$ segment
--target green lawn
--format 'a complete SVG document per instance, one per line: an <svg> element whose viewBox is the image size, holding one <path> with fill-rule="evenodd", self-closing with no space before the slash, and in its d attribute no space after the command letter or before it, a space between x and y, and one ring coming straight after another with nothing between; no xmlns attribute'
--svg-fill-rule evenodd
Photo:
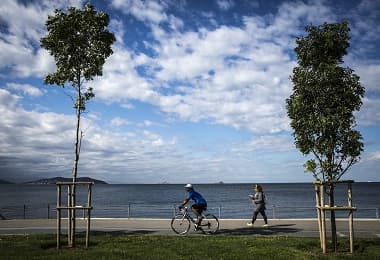
<svg viewBox="0 0 380 260"><path fill-rule="evenodd" d="M228 259L338 259L380 259L380 239L355 239L355 253L352 255L347 252L349 248L348 241L340 239L339 244L340 253L323 255L319 247L319 240L315 238L303 238L280 236L267 237L261 236L243 236L221 235L208 236L200 235L181 236L148 235L104 234L91 234L90 246L87 250L84 246L84 236L77 235L77 246L74 250L65 246L57 251L55 235L0 235L0 259L128 259Z"/></svg>

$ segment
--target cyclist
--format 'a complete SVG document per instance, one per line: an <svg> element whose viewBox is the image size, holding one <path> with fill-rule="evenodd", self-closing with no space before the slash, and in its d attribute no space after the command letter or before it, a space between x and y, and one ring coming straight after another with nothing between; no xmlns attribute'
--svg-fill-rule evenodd
<svg viewBox="0 0 380 260"><path fill-rule="evenodd" d="M179 207L180 209L189 202L190 199L194 201L195 202L191 207L192 211L197 217L197 221L196 225L200 224L202 220L202 212L207 209L207 203L206 201L201 194L194 190L193 185L191 184L186 184L184 187L188 193L188 198L184 199L182 203Z"/></svg>

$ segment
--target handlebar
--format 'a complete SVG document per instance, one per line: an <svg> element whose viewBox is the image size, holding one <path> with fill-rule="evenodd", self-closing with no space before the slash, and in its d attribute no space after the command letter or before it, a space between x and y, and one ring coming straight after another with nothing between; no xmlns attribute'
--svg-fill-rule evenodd
<svg viewBox="0 0 380 260"><path fill-rule="evenodd" d="M183 212L186 211L184 212L188 211L188 207L186 206L178 206L178 209L182 212Z"/></svg>

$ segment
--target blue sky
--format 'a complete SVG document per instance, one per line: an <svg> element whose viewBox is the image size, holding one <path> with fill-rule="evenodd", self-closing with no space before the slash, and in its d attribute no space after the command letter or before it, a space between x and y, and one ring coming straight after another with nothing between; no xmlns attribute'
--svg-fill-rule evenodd
<svg viewBox="0 0 380 260"><path fill-rule="evenodd" d="M112 0L91 2L97 9L109 13L111 21L109 28L118 39L113 46L114 53L105 63L103 76L86 84L94 88L96 96L89 104L82 125L84 136L78 175L102 179L110 183L168 183L261 182L313 182L313 176L304 172L303 165L307 159L295 148L284 101L293 92L289 78L296 63L294 51L296 37L304 35L304 27L309 24L319 25L324 22L335 22L348 19L351 29L351 45L344 59L345 63L359 75L366 92L361 111L356 114L357 128L363 135L365 148L360 160L343 178L358 181L380 181L378 170L380 166L380 45L380 1L324 1L320 0L304 1L220 0L194 1L140 1ZM40 37L46 34L45 21L55 8L64 9L70 6L82 7L86 2L78 0L42 0L30 1L3 0L0 7L0 178L17 182L60 176L70 177L73 163L75 117L71 101L72 89L43 85L43 79L46 74L55 70L54 59L38 45Z"/></svg>

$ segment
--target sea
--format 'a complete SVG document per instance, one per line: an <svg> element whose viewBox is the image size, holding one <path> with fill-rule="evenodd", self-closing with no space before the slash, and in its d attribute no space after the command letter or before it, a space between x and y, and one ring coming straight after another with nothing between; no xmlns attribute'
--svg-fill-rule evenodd
<svg viewBox="0 0 380 260"><path fill-rule="evenodd" d="M170 218L175 214L177 207L187 195L182 184L95 184L92 189L91 200L92 211L91 216L97 218ZM0 219L41 218L56 218L57 194L57 186L49 184L0 184ZM270 183L262 184L266 199L266 212L269 218L316 218L315 199L314 187L312 183ZM208 203L207 211L221 218L242 219L247 219L251 218L254 207L248 195L253 193L253 184L195 184L194 188L204 196ZM358 208L353 217L360 218L379 218L380 202L380 182L355 183L352 190L353 196L353 205ZM347 206L347 184L338 184L335 193L335 205ZM78 186L76 198L78 206L86 206L88 201L87 187ZM67 205L67 191L63 188L62 195L62 205ZM348 212L337 212L337 217L348 217ZM77 216L85 216L85 211L78 209Z"/></svg>

